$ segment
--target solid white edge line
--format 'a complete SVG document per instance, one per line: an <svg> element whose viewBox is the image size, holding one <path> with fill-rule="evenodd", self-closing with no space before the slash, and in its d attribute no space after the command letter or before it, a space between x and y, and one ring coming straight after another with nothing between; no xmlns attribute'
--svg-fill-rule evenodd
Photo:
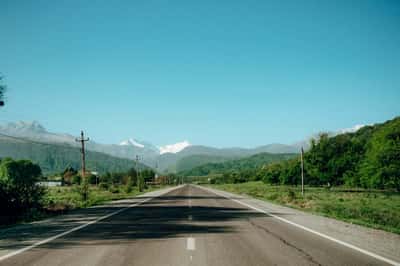
<svg viewBox="0 0 400 266"><path fill-rule="evenodd" d="M103 220L122 212L130 208L137 206L155 198L180 188L183 186L179 186L171 189L168 189L164 192L159 195L148 198L130 205L124 208L122 208L109 214L105 215L87 223L73 228L69 230L51 237L40 241L33 244L24 248L17 250L14 251L0 257L0 261L2 261L9 258L22 253L36 247L52 241L56 239L76 231Z"/></svg>
<svg viewBox="0 0 400 266"><path fill-rule="evenodd" d="M270 213L266 211L248 204L236 199L231 198L213 189L212 190L208 188L200 186L197 187L213 193L220 196L238 203L242 205L268 215L281 221L309 232L342 245L357 251L374 258L396 266L400 266L400 263L392 260L371 252L358 247L343 241L334 238L306 227L293 222L278 216Z"/></svg>

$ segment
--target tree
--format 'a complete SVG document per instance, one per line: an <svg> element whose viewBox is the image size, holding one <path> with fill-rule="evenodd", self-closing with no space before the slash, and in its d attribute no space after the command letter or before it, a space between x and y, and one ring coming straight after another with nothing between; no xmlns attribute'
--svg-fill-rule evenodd
<svg viewBox="0 0 400 266"><path fill-rule="evenodd" d="M128 193L132 192L133 186L134 186L133 177L129 176L128 177L128 178L125 188L126 193Z"/></svg>
<svg viewBox="0 0 400 266"><path fill-rule="evenodd" d="M4 77L0 76L0 106L4 106L4 93L6 89L6 86L3 84L2 83L3 78Z"/></svg>
<svg viewBox="0 0 400 266"><path fill-rule="evenodd" d="M93 185L97 185L98 177L96 175L92 174L91 174L86 177L88 181L89 184Z"/></svg>
<svg viewBox="0 0 400 266"><path fill-rule="evenodd" d="M299 159L295 158L297 159L292 159L281 163L282 166L281 171L279 178L280 179L280 183L284 185L295 185L297 186L301 181L301 168Z"/></svg>
<svg viewBox="0 0 400 266"><path fill-rule="evenodd" d="M10 158L6 158L1 161L0 166L0 209L2 210L2 214L0 217L1 223L5 220L11 221L12 220L22 213L32 208L40 208L41 200L45 190L37 184L41 175L41 170L39 166L27 160L22 160L16 161Z"/></svg>
<svg viewBox="0 0 400 266"><path fill-rule="evenodd" d="M89 187L89 183L87 178L83 178L82 183L81 181L81 186L79 188L79 192L82 198L82 199L85 203L86 204L89 199L89 192L90 194Z"/></svg>
<svg viewBox="0 0 400 266"><path fill-rule="evenodd" d="M113 185L119 185L123 183L124 173L119 172L115 172L111 174L111 180Z"/></svg>
<svg viewBox="0 0 400 266"><path fill-rule="evenodd" d="M111 173L107 172L104 175L100 176L99 181L100 179L100 188L104 189L108 189L111 186L112 182L112 178Z"/></svg>
<svg viewBox="0 0 400 266"><path fill-rule="evenodd" d="M360 171L360 178L363 186L371 188L379 188L384 189L389 188L393 188L400 191L400 117L384 127L382 127L375 132L368 144L368 149L365 156L365 159L362 163Z"/></svg>
<svg viewBox="0 0 400 266"><path fill-rule="evenodd" d="M132 185L135 186L137 185L137 182L138 174L135 168L130 168L127 173L127 176L131 179L128 181L132 182Z"/></svg>
<svg viewBox="0 0 400 266"><path fill-rule="evenodd" d="M62 175L62 180L64 184L71 185L73 182L73 178L78 174L77 170L76 170L72 167L68 167L62 172L61 177Z"/></svg>
<svg viewBox="0 0 400 266"><path fill-rule="evenodd" d="M142 176L145 182L149 182L154 181L155 173L153 170L149 169L144 169L146 170L141 171L140 175Z"/></svg>
<svg viewBox="0 0 400 266"><path fill-rule="evenodd" d="M262 179L264 183L274 184L278 184L280 182L280 178L282 167L283 166L279 163L274 163L264 168L263 175L263 179Z"/></svg>
<svg viewBox="0 0 400 266"><path fill-rule="evenodd" d="M144 189L145 187L145 182L143 176L139 174L137 181L138 185L137 183L138 187L138 189L141 193Z"/></svg>
<svg viewBox="0 0 400 266"><path fill-rule="evenodd" d="M74 175L72 178L72 184L76 185L80 185L82 180L81 176L79 175Z"/></svg>

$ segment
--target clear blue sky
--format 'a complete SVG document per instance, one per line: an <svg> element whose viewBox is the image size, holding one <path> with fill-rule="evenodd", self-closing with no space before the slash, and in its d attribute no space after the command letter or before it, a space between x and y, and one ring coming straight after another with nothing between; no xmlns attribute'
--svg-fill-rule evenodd
<svg viewBox="0 0 400 266"><path fill-rule="evenodd" d="M93 140L105 143L116 143L129 137L144 139L159 145L176 142L186 139L195 144L250 147L274 142L291 143L322 130L334 130L360 124L380 122L400 115L400 1L297 1L70 1L30 1L2 0L0 10L0 72L5 76L8 87L6 107L0 110L0 122L23 120L37 120L51 131L78 134L82 127Z"/></svg>

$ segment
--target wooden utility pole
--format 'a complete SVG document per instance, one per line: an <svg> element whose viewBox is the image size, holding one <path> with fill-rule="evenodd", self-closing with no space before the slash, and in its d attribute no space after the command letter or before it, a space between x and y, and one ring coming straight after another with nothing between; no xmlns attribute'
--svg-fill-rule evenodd
<svg viewBox="0 0 400 266"><path fill-rule="evenodd" d="M303 197L304 195L304 161L303 156L304 158L304 151L302 146L301 148L301 177L302 181L300 182L302 182L301 187L301 191Z"/></svg>
<svg viewBox="0 0 400 266"><path fill-rule="evenodd" d="M141 174L139 170L139 165L138 163L140 158L139 155L136 155L136 168L137 178L137 182L138 190L141 192L142 191L144 186L142 182L144 181L141 178Z"/></svg>
<svg viewBox="0 0 400 266"><path fill-rule="evenodd" d="M82 163L82 179L86 178L85 177L86 170L85 165L85 142L89 141L89 138L84 139L84 133L82 129L80 139L76 138L77 143L78 142L81 142L81 147Z"/></svg>

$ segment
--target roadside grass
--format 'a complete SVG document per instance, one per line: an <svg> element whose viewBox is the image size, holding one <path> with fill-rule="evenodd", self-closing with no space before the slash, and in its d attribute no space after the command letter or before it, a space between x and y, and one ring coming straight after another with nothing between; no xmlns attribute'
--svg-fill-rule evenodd
<svg viewBox="0 0 400 266"><path fill-rule="evenodd" d="M44 209L50 212L54 212L73 209L79 208L88 207L95 205L101 204L108 201L115 200L124 199L134 197L144 193L152 191L165 187L166 186L150 186L146 189L140 192L137 187L133 187L130 192L127 192L124 186L114 187L112 189L106 190L100 188L95 186L91 186L89 192L89 200L85 202L79 192L78 187L74 186L69 187L52 187L48 188L44 198L43 203Z"/></svg>
<svg viewBox="0 0 400 266"><path fill-rule="evenodd" d="M239 194L245 194L252 197L276 203L290 207L344 221L400 234L400 193L387 191L373 190L354 189L342 187L333 188L309 187L305 187L305 196L301 196L301 188L293 186L279 186L269 185L259 181L257 182L251 182L235 184L220 184L210 185L211 187Z"/></svg>
<svg viewBox="0 0 400 266"><path fill-rule="evenodd" d="M9 227L19 223L24 223L36 221L51 217L57 215L62 214L74 209L83 208L92 206L102 204L108 201L130 198L137 196L144 193L167 187L166 185L158 185L156 186L152 185L140 192L137 187L132 187L131 191L127 193L125 186L117 186L113 187L108 190L105 190L95 186L90 186L89 199L87 202L83 201L81 194L79 192L79 186L52 187L46 188L46 191L41 201L42 205L41 209L35 208L28 210L12 221L4 224L0 224L0 229Z"/></svg>

